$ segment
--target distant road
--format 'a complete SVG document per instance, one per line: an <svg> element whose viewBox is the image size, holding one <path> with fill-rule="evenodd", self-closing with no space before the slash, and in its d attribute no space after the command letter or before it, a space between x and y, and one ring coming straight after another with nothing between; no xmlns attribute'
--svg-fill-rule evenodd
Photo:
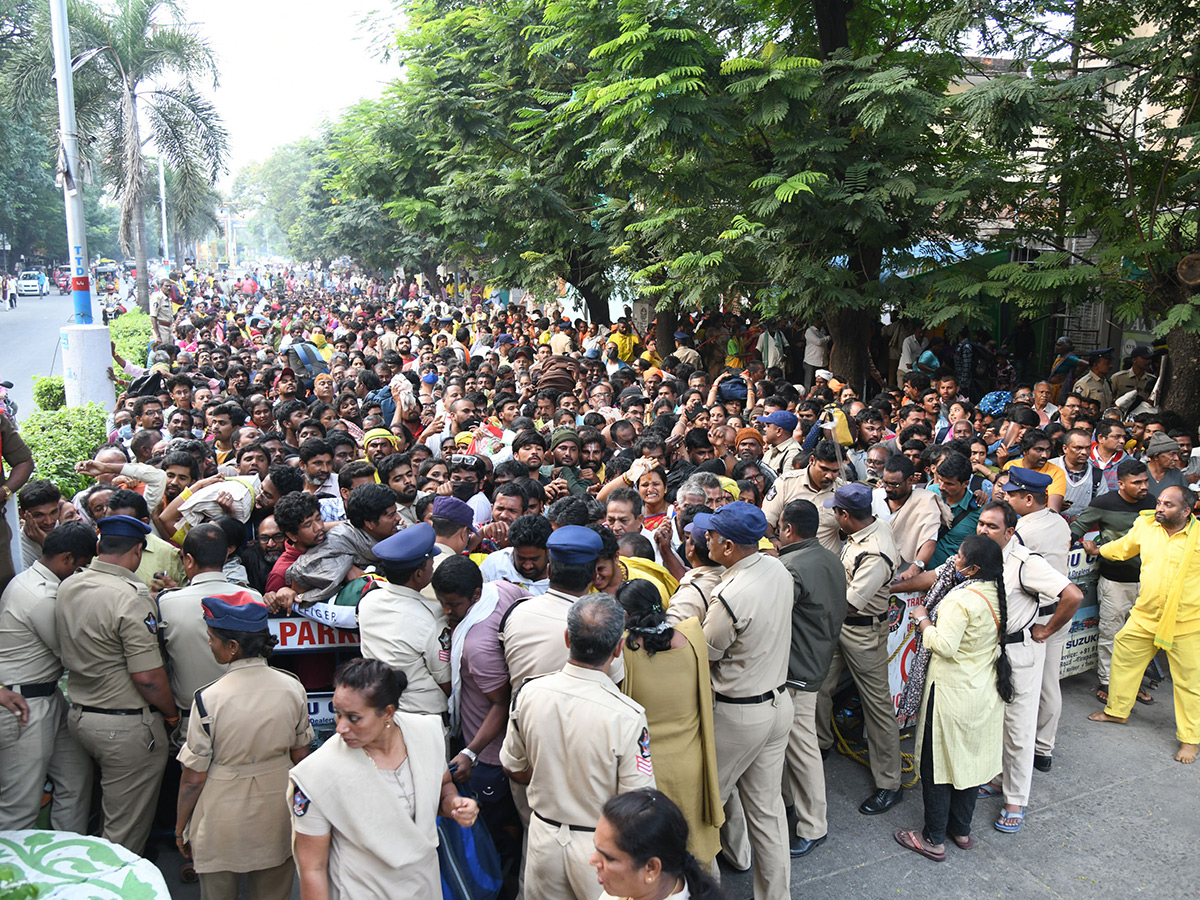
<svg viewBox="0 0 1200 900"><path fill-rule="evenodd" d="M60 344L60 328L73 322L74 308L71 294L60 296L55 287L47 297L19 297L17 309L0 308L0 344L4 349L0 356L0 381L11 381L15 387L9 392L18 405L19 418L23 419L35 410L32 379L34 375L61 375L63 371ZM100 305L93 303L94 320L99 322ZM101 371L97 376L105 377Z"/></svg>

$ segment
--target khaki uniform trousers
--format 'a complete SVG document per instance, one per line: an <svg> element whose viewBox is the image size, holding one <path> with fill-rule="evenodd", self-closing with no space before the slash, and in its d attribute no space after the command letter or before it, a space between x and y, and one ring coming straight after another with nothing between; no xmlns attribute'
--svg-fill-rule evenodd
<svg viewBox="0 0 1200 900"><path fill-rule="evenodd" d="M137 854L142 853L151 829L168 753L168 737L161 717L145 708L140 716L123 716L84 712L76 706L67 714L70 732L99 766L103 822L102 837Z"/></svg>
<svg viewBox="0 0 1200 900"><path fill-rule="evenodd" d="M164 321L157 319L153 319L153 325L155 340L164 345L174 345L174 341L172 329L173 320Z"/></svg>
<svg viewBox="0 0 1200 900"><path fill-rule="evenodd" d="M785 694L777 694L773 700L754 704L733 704L716 700L714 711L714 732L720 791L723 803L728 801L736 788L745 812L745 821L754 855L754 897L758 900L771 900L789 896L791 868L785 809L780 788L793 709Z"/></svg>
<svg viewBox="0 0 1200 900"><path fill-rule="evenodd" d="M1145 669L1158 650L1154 642L1154 634L1131 620L1116 634L1109 685L1109 697L1105 712L1110 715L1124 718L1130 716ZM1200 631L1174 638L1174 647L1166 651L1170 666L1177 734L1177 739L1182 743L1200 744Z"/></svg>
<svg viewBox="0 0 1200 900"><path fill-rule="evenodd" d="M28 698L29 715L27 723L11 741L0 740L0 830L34 829L41 806L45 782L49 778L53 784L53 803L51 809L51 829L86 834L92 783L92 760L70 733L67 724L67 703L60 691L48 696ZM17 730L16 717L6 710L0 710L0 719Z"/></svg>
<svg viewBox="0 0 1200 900"><path fill-rule="evenodd" d="M834 742L831 723L832 701L843 667L848 667L859 690L869 748L869 760L876 789L897 790L901 788L901 762L898 723L888 675L887 640L887 623L877 621L870 625L843 625L826 678L820 690L816 710L816 727L821 747L832 747Z"/></svg>
<svg viewBox="0 0 1200 900"><path fill-rule="evenodd" d="M1004 706L1002 787L1006 803L1023 807L1027 806L1031 787L1038 714L1043 671L1046 658L1046 645L1033 641L1026 630L1024 643L1009 644L1006 649L1012 666L1014 700Z"/></svg>
<svg viewBox="0 0 1200 900"><path fill-rule="evenodd" d="M535 812L532 816L527 835L527 843L523 900L598 900L604 893L596 878L596 871L589 861L594 849L594 831L573 831L565 824L556 827L538 817Z"/></svg>
<svg viewBox="0 0 1200 900"><path fill-rule="evenodd" d="M245 873L248 880L248 896L254 900L287 900L291 897L295 871L295 862L290 858L279 866ZM215 872L198 874L201 891L201 900L237 900L239 893L239 883L242 873L228 872Z"/></svg>
<svg viewBox="0 0 1200 900"><path fill-rule="evenodd" d="M1059 675L1064 648L1070 632L1069 622L1045 642L1046 653L1040 691L1035 742L1035 755L1044 756L1052 756L1062 711L1062 701Z"/></svg>
<svg viewBox="0 0 1200 900"><path fill-rule="evenodd" d="M826 818L827 808L823 763L816 728L818 692L800 690L788 687L793 704L793 716L786 753L785 780L785 798L789 798L797 816L796 836L814 841L826 835L828 830Z"/></svg>
<svg viewBox="0 0 1200 900"><path fill-rule="evenodd" d="M1098 582L1097 590L1099 611L1099 635L1097 669L1098 679L1101 685L1108 685L1115 637L1127 620L1138 595L1140 582L1117 582L1101 577Z"/></svg>

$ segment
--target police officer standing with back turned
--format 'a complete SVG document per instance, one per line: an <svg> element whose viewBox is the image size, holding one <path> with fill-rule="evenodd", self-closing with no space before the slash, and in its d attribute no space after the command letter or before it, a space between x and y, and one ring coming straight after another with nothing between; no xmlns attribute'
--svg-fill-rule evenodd
<svg viewBox="0 0 1200 900"><path fill-rule="evenodd" d="M130 516L110 516L100 520L97 555L87 570L69 579L59 590L56 618L62 661L68 672L68 691L71 701L68 721L70 732L100 767L104 838L141 854L149 834L168 753L168 727L176 728L180 720L159 647L157 610L145 586L134 574L140 563L150 526Z"/></svg>
<svg viewBox="0 0 1200 900"><path fill-rule="evenodd" d="M714 733L722 803L727 804L737 788L754 854L754 895L757 900L772 900L790 895L790 862L785 809L781 791L785 756L794 708L785 688L789 658L793 594L791 574L778 559L759 552L758 543L767 531L767 520L759 508L737 500L709 515L701 514L693 521L693 539L705 532L711 560L725 569L709 605L703 626L709 651L714 699Z"/></svg>
<svg viewBox="0 0 1200 900"><path fill-rule="evenodd" d="M901 762L897 717L889 683L887 646L890 587L896 568L898 555L889 525L872 516L872 489L864 484L855 483L839 487L824 506L833 510L840 530L848 536L840 553L847 584L847 612L817 705L817 725L822 747L832 747L833 739L830 723L833 698L843 667L849 668L857 686L870 750L869 761L876 790L858 809L864 816L884 813L902 799Z"/></svg>

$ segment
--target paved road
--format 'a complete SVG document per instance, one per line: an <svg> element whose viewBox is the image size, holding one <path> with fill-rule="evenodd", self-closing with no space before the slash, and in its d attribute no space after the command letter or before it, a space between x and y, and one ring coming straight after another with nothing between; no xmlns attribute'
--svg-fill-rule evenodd
<svg viewBox="0 0 1200 900"><path fill-rule="evenodd" d="M1175 743L1170 681L1156 689L1154 705L1137 707L1129 726L1089 723L1085 717L1100 706L1093 697L1094 673L1063 681L1064 711L1052 772L1035 774L1027 823L1017 835L1004 835L991 827L1001 805L997 798L978 802L973 829L976 847L965 853L951 846L945 863L933 863L897 846L892 832L921 826L922 806L918 784L897 807L882 816L864 817L855 809L871 790L868 770L846 758L833 756L827 763L830 839L809 857L793 862L791 898L829 900L898 898L964 900L1001 897L1091 900L1141 895L1157 898L1200 898L1196 858L1200 827L1196 812L1200 796L1200 765L1184 766L1174 762ZM158 861L176 900L199 898L199 889L178 882L179 855L172 851L163 853ZM729 900L749 900L753 894L750 874L722 873ZM911 754L910 739L902 747Z"/></svg>
<svg viewBox="0 0 1200 900"><path fill-rule="evenodd" d="M16 310L0 309L0 339L4 348L0 361L0 381L11 381L14 386L10 393L18 405L19 418L23 418L37 409L33 397L33 375L62 375L62 361L59 343L61 326L73 323L74 308L72 295L59 296L56 289L46 297L20 297ZM98 305L94 311L99 314Z"/></svg>

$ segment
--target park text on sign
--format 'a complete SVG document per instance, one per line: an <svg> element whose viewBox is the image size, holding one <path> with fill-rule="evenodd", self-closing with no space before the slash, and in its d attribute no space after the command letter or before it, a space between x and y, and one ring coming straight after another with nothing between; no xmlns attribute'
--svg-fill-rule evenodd
<svg viewBox="0 0 1200 900"><path fill-rule="evenodd" d="M291 618L270 618L269 623L270 632L279 640L273 652L280 653L289 653L333 649L340 647L356 647L359 643L358 632L340 629L303 619Z"/></svg>

